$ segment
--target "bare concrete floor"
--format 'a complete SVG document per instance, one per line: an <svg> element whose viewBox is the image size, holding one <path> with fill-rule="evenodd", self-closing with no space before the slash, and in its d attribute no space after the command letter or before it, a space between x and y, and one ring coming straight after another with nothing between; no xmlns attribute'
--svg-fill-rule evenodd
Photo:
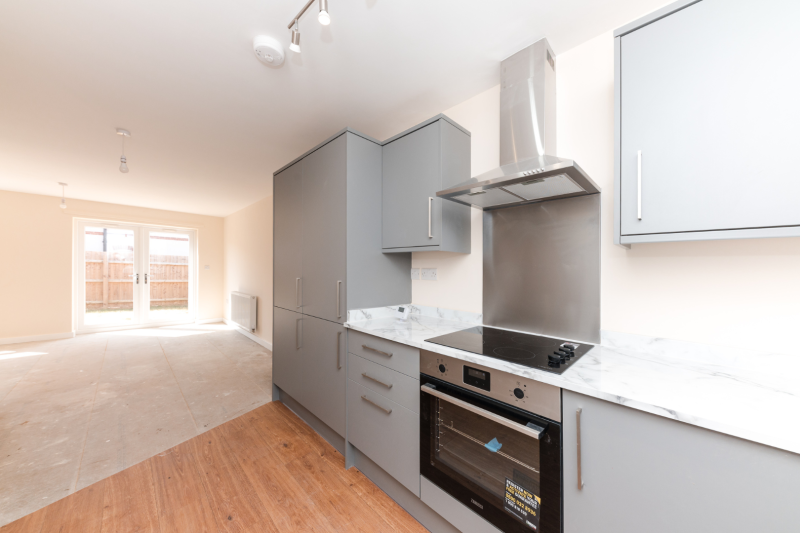
<svg viewBox="0 0 800 533"><path fill-rule="evenodd" d="M272 382L272 353L222 323L145 329L77 336L72 339L0 346L0 527L96 482L112 475L270 401Z"/></svg>

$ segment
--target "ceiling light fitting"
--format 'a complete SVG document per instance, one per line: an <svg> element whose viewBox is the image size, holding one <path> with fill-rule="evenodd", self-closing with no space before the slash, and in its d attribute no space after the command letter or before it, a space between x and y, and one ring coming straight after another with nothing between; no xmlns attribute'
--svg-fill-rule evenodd
<svg viewBox="0 0 800 533"><path fill-rule="evenodd" d="M120 158L121 163L119 169L120 173L128 173L129 171L127 164L126 158L124 154L124 146L125 138L131 136L131 134L128 130L117 128L116 133L122 137L122 154Z"/></svg>
<svg viewBox="0 0 800 533"><path fill-rule="evenodd" d="M294 27L291 34L291 43L289 47L290 50L296 53L301 53L300 44L300 33L298 27L299 20L295 19L294 23Z"/></svg>
<svg viewBox="0 0 800 533"><path fill-rule="evenodd" d="M319 10L318 19L321 24L326 26L330 24L331 20L328 8L328 0L309 0L306 4L288 25L288 29L292 30L291 37L291 43L289 47L290 50L296 53L301 53L300 43L299 20L302 16L315 1L319 1Z"/></svg>
<svg viewBox="0 0 800 533"><path fill-rule="evenodd" d="M319 0L319 12L318 19L321 24L326 26L330 24L331 20L328 10L328 0Z"/></svg>
<svg viewBox="0 0 800 533"><path fill-rule="evenodd" d="M58 182L59 185L62 186L62 197L60 205L61 210L62 209L66 209L67 205L66 206L65 195L65 187L69 185L67 184L62 182Z"/></svg>

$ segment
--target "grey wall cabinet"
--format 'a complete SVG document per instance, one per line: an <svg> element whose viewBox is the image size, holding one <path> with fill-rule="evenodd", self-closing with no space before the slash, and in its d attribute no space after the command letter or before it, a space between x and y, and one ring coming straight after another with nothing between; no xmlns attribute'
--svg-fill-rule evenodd
<svg viewBox="0 0 800 533"><path fill-rule="evenodd" d="M383 147L382 241L384 252L431 251L435 250L464 253L470 253L470 207L436 198L436 192L470 179L470 134L442 114L386 141Z"/></svg>
<svg viewBox="0 0 800 533"><path fill-rule="evenodd" d="M706 0L678 2L615 32L616 182L615 238L618 244L666 241L800 235L800 183L788 157L800 143L800 130L795 126L800 113L800 79L794 66L800 43L800 3L777 0Z"/></svg>
<svg viewBox="0 0 800 533"><path fill-rule="evenodd" d="M341 131L274 174L274 318L273 377L275 384L343 437L345 428L345 340L341 324L347 319L347 310L409 303L411 299L410 254L383 254L381 239L381 146L377 141L349 129Z"/></svg>
<svg viewBox="0 0 800 533"><path fill-rule="evenodd" d="M800 456L564 390L563 395L564 513L564 533L672 533L678 530L685 533L774 531L787 532L797 530L796 495L800 493ZM576 409L581 409L581 471L584 487L578 490Z"/></svg>

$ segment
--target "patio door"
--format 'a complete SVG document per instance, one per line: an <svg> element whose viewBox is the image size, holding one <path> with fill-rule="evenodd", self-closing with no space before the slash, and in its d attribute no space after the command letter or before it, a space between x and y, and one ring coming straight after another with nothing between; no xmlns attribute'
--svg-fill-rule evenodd
<svg viewBox="0 0 800 533"><path fill-rule="evenodd" d="M146 264L143 270L142 318L144 323L186 322L195 319L192 310L192 270L193 232L170 230L163 228L153 229L143 228L143 258Z"/></svg>
<svg viewBox="0 0 800 533"><path fill-rule="evenodd" d="M195 320L196 298L196 281L195 262L196 238L194 230L181 230L172 228L85 220L78 220L76 225L75 248L75 275L76 328L78 332L99 331L143 326L186 323Z"/></svg>

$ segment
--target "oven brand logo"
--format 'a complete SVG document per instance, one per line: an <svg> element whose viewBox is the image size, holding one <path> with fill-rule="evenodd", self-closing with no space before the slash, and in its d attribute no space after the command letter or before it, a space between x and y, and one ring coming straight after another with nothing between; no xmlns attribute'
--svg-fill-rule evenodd
<svg viewBox="0 0 800 533"><path fill-rule="evenodd" d="M481 509L483 509L483 505L479 503L473 499L469 500L475 505Z"/></svg>

